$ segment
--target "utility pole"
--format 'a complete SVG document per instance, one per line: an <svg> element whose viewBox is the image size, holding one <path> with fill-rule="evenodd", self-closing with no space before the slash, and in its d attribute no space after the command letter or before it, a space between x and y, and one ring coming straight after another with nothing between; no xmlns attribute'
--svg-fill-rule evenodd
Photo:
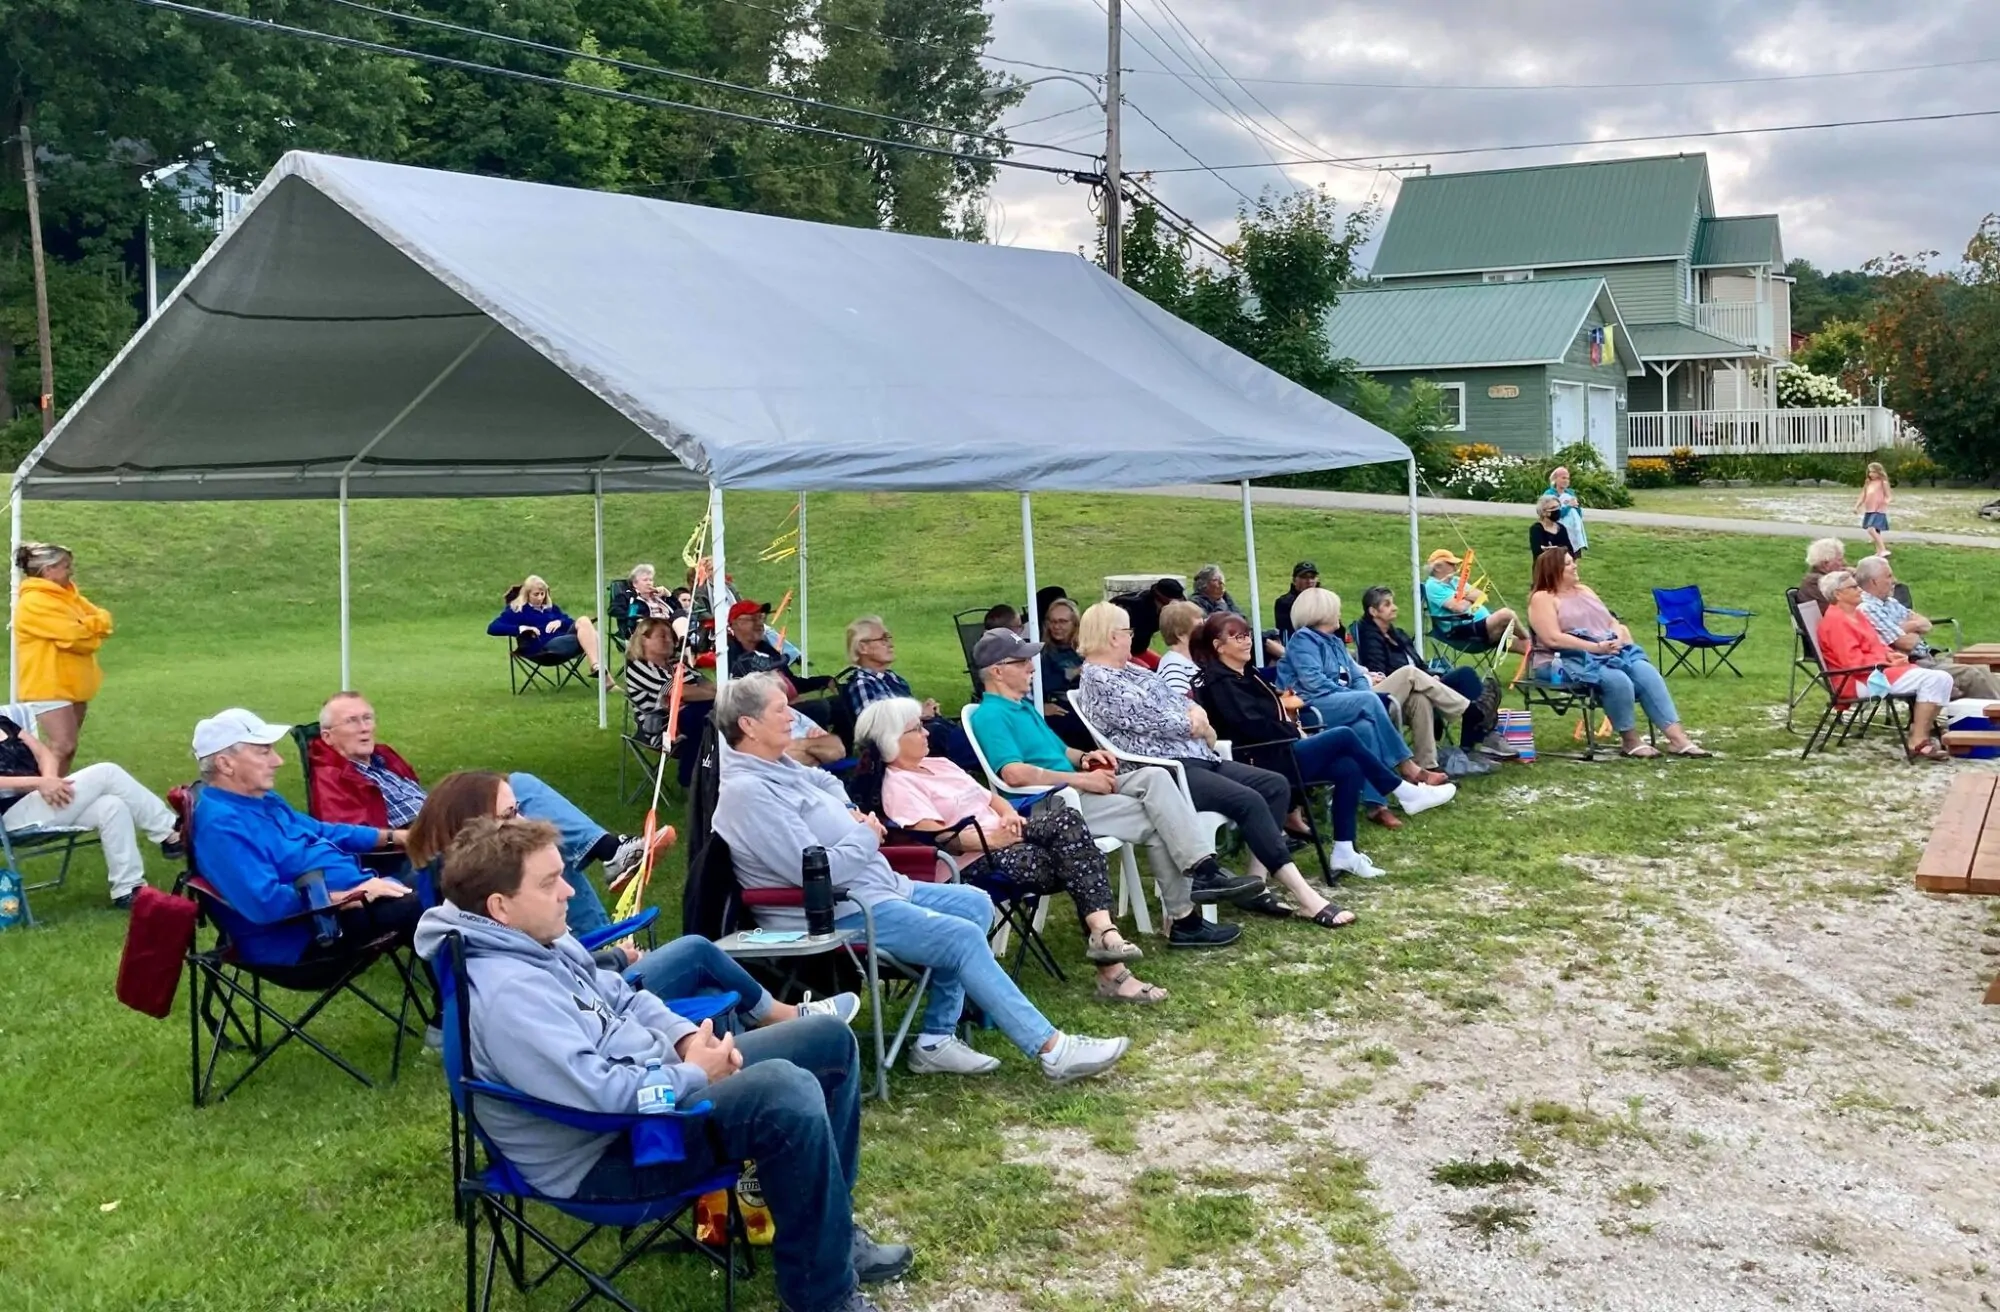
<svg viewBox="0 0 2000 1312"><path fill-rule="evenodd" d="M1107 0L1108 30L1108 48L1106 82L1106 117L1104 210L1106 225L1105 253L1107 270L1113 278L1122 281L1122 198L1120 125L1122 42L1122 0Z"/></svg>
<svg viewBox="0 0 2000 1312"><path fill-rule="evenodd" d="M54 422L54 383L51 333L34 151L30 129L24 114L18 136L23 164L23 174L29 225L41 368L41 388L39 399L43 435L47 435Z"/></svg>

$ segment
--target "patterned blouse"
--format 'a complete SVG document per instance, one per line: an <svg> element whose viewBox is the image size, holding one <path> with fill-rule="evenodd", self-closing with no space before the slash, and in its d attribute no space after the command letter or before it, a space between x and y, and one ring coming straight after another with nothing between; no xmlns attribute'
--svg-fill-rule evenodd
<svg viewBox="0 0 2000 1312"><path fill-rule="evenodd" d="M1218 759L1215 752L1192 732L1189 701L1155 673L1133 663L1117 669L1091 663L1084 664L1079 691L1087 717L1124 752L1166 758Z"/></svg>

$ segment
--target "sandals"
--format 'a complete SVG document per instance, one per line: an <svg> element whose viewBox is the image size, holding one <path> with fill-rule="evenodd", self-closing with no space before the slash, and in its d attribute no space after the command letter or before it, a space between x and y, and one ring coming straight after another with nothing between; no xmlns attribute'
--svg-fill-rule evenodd
<svg viewBox="0 0 2000 1312"><path fill-rule="evenodd" d="M1670 754L1675 756L1692 759L1712 759L1716 754L1703 748L1699 745L1691 742L1684 748L1670 750Z"/></svg>
<svg viewBox="0 0 2000 1312"><path fill-rule="evenodd" d="M1353 912L1329 902L1316 915L1305 918L1325 929L1339 929L1352 925L1358 919Z"/></svg>
<svg viewBox="0 0 2000 1312"><path fill-rule="evenodd" d="M1154 1005L1166 1001L1169 995L1165 989L1136 979L1128 969L1121 969L1116 975L1106 978L1100 977L1097 982L1096 993L1099 1000L1106 1002L1139 1005ZM1135 992L1121 992L1121 987L1129 982L1140 985Z"/></svg>
<svg viewBox="0 0 2000 1312"><path fill-rule="evenodd" d="M1632 747L1622 749L1620 755L1626 758L1637 759L1656 759L1662 755L1658 748L1646 743L1641 743Z"/></svg>
<svg viewBox="0 0 2000 1312"><path fill-rule="evenodd" d="M1118 932L1112 929L1099 933L1092 933L1087 940L1086 958L1094 964L1115 964L1139 959L1144 955L1140 946L1123 939L1122 934L1117 944L1107 944L1105 938L1106 934Z"/></svg>
<svg viewBox="0 0 2000 1312"><path fill-rule="evenodd" d="M1253 896L1233 903L1239 909L1253 912L1278 919L1290 919L1293 913L1290 908L1269 889L1265 888Z"/></svg>
<svg viewBox="0 0 2000 1312"><path fill-rule="evenodd" d="M1949 753L1935 741L1928 738L1908 753L1913 760L1921 760L1940 761L1949 759Z"/></svg>

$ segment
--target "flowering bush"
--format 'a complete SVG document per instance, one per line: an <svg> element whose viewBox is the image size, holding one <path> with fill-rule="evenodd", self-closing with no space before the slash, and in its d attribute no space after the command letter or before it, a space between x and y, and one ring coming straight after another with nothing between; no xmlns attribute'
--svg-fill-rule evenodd
<svg viewBox="0 0 2000 1312"><path fill-rule="evenodd" d="M1668 487L1674 483L1673 466L1665 459L1639 457L1629 460L1626 472L1627 487L1643 489Z"/></svg>
<svg viewBox="0 0 2000 1312"><path fill-rule="evenodd" d="M1452 495L1475 500L1495 500L1502 491L1525 468L1526 462L1517 457L1505 455L1492 448L1486 448L1494 453L1458 463L1443 477L1443 485Z"/></svg>
<svg viewBox="0 0 2000 1312"><path fill-rule="evenodd" d="M1503 454L1497 446L1486 443L1456 444L1451 451L1451 457L1454 464L1464 464L1499 457Z"/></svg>
<svg viewBox="0 0 2000 1312"><path fill-rule="evenodd" d="M1704 461L1688 447L1682 446L1672 449L1667 459L1673 484L1679 486L1695 486L1704 475Z"/></svg>
<svg viewBox="0 0 2000 1312"><path fill-rule="evenodd" d="M1853 406L1858 402L1836 379L1815 373L1801 367L1779 370L1776 389L1778 403L1781 408L1820 408Z"/></svg>

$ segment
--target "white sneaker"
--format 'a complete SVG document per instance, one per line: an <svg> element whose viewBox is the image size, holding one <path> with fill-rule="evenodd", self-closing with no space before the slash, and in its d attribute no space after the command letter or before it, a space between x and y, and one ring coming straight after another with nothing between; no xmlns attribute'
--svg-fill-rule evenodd
<svg viewBox="0 0 2000 1312"><path fill-rule="evenodd" d="M1394 796L1406 813L1412 816L1449 802L1455 796L1457 784L1430 785L1405 781L1394 789Z"/></svg>
<svg viewBox="0 0 2000 1312"><path fill-rule="evenodd" d="M645 852L645 844L642 836L626 837L611 858L603 864L603 869L607 890L614 895L621 891L624 885L638 870Z"/></svg>
<svg viewBox="0 0 2000 1312"><path fill-rule="evenodd" d="M808 991L796 1007L798 1017L826 1015L833 1016L845 1024L851 1025L859 1010L860 1000L855 992L843 992L827 998L815 1000Z"/></svg>
<svg viewBox="0 0 2000 1312"><path fill-rule="evenodd" d="M1060 1084L1098 1075L1113 1066L1130 1048L1129 1038L1100 1039L1066 1033L1059 1036L1054 1047L1040 1056L1041 1071L1049 1081Z"/></svg>
<svg viewBox="0 0 2000 1312"><path fill-rule="evenodd" d="M980 1053L954 1036L938 1046L927 1048L914 1042L909 1051L908 1067L912 1073L940 1073L966 1075L986 1074L998 1069L1001 1063L998 1058Z"/></svg>
<svg viewBox="0 0 2000 1312"><path fill-rule="evenodd" d="M1348 857L1334 857L1330 859L1330 867L1335 873L1345 874L1364 879L1374 879L1386 876L1389 872L1373 863L1367 855L1358 851Z"/></svg>

